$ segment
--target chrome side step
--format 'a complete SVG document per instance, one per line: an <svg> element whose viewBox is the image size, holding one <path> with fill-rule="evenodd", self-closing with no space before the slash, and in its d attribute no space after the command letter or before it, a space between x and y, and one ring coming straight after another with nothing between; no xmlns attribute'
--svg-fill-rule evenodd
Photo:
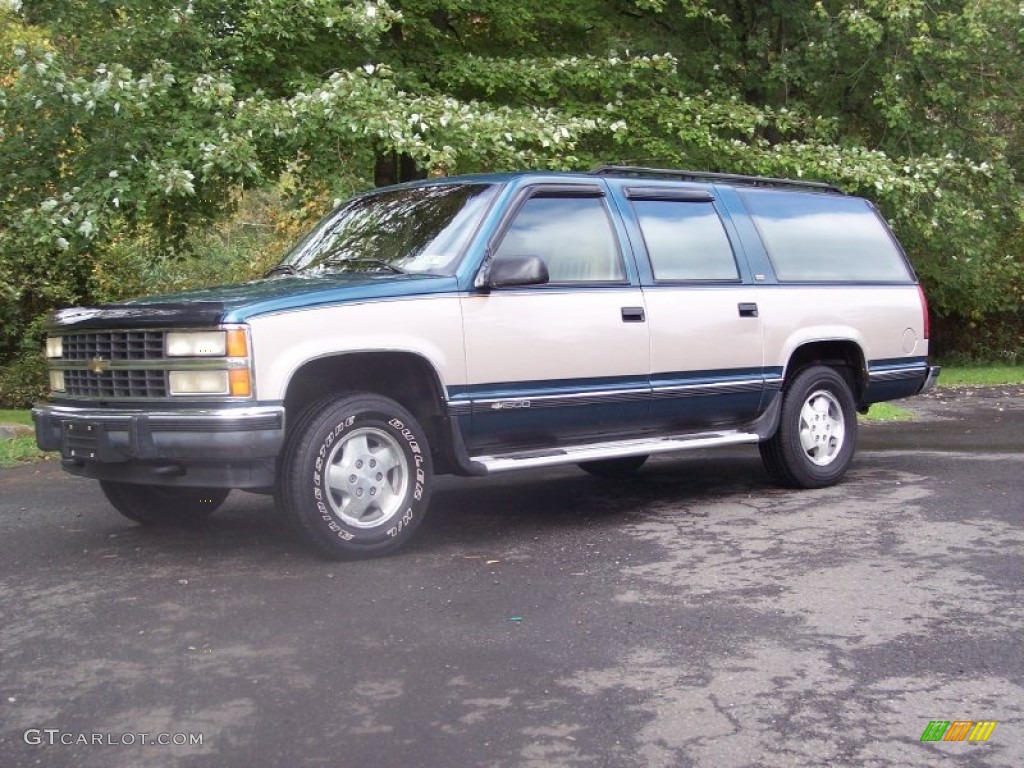
<svg viewBox="0 0 1024 768"><path fill-rule="evenodd" d="M505 454L490 456L475 456L470 460L484 466L487 474L524 469L538 468L590 461L732 445L756 443L760 440L757 434L744 432L728 431L598 443L548 450Z"/></svg>

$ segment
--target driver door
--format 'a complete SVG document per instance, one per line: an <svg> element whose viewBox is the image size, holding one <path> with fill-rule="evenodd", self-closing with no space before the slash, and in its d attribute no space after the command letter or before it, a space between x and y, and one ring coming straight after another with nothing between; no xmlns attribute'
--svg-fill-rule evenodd
<svg viewBox="0 0 1024 768"><path fill-rule="evenodd" d="M469 449L472 453L549 448L621 437L643 429L649 405L649 338L644 299L633 270L627 264L616 224L601 186L538 185L523 192L491 246L492 256L538 256L546 263L550 279L546 284L504 289L481 289L463 298L463 317L472 423Z"/></svg>

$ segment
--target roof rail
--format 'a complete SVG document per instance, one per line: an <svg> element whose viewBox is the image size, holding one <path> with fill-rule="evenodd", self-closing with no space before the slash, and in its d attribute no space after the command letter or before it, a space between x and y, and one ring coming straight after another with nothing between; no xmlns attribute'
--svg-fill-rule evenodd
<svg viewBox="0 0 1024 768"><path fill-rule="evenodd" d="M613 165L602 165L591 170L589 174L603 176L627 176L641 178L662 178L689 181L715 183L719 182L758 187L786 187L806 189L837 194L845 194L836 185L820 182L772 178L745 175L710 172Z"/></svg>

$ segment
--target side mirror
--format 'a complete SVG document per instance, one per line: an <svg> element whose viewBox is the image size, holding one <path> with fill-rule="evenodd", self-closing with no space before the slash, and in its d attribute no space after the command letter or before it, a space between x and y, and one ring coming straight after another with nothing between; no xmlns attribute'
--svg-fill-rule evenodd
<svg viewBox="0 0 1024 768"><path fill-rule="evenodd" d="M549 281L549 273L546 264L540 257L533 255L508 255L495 258L490 267L485 286L492 288L514 287L544 284Z"/></svg>

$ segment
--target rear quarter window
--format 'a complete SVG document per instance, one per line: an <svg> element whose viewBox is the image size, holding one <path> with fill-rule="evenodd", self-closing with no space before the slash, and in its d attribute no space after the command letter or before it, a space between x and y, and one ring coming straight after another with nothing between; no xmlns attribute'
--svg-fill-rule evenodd
<svg viewBox="0 0 1024 768"><path fill-rule="evenodd" d="M802 192L755 190L744 190L739 193L761 236L778 279L784 282L911 282L913 277L901 251L885 223L869 203L860 198Z"/></svg>

